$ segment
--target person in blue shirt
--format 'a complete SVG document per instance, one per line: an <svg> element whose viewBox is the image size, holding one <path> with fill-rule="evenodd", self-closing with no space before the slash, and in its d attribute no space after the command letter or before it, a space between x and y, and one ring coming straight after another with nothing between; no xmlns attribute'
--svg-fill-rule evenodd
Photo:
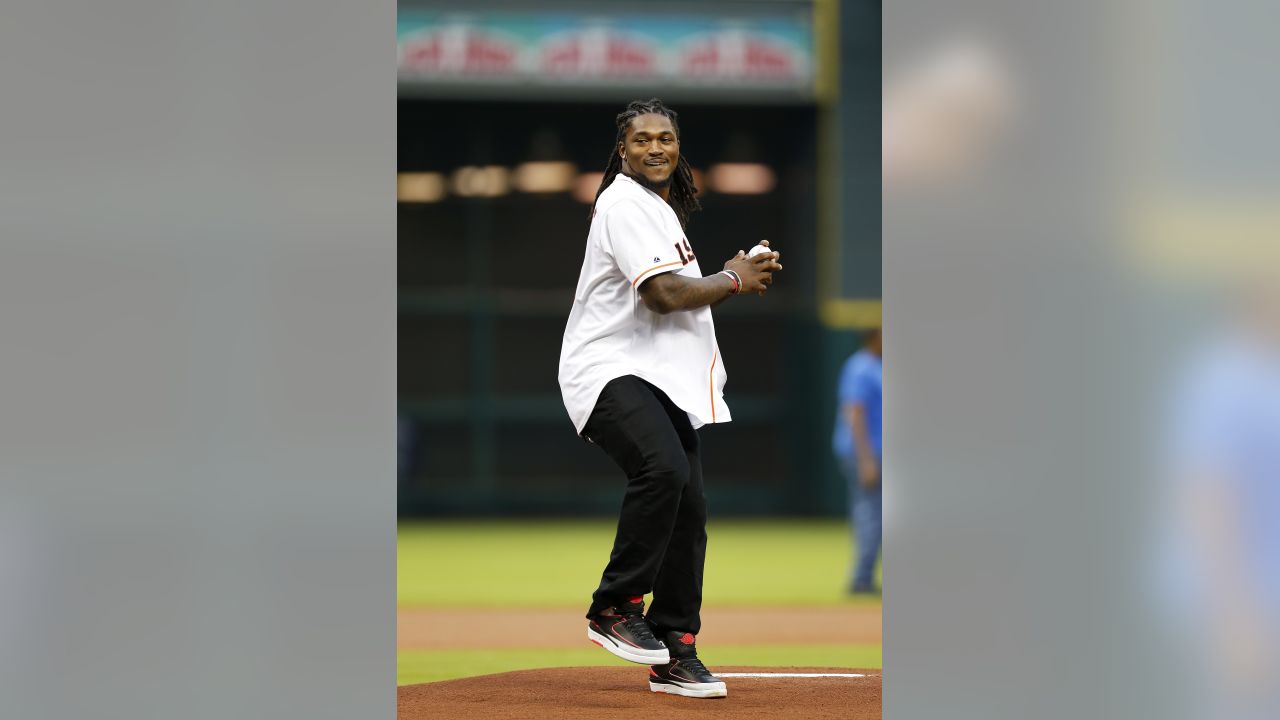
<svg viewBox="0 0 1280 720"><path fill-rule="evenodd" d="M1249 291L1241 291L1245 302L1231 326L1215 340L1204 343L1181 380L1172 419L1168 451L1172 475L1170 517L1176 522L1165 546L1167 579L1162 600L1181 612L1170 617L1204 666L1197 669L1199 690L1207 715L1234 719L1276 718L1280 703L1280 605L1280 413L1280 291L1273 279Z"/></svg>
<svg viewBox="0 0 1280 720"><path fill-rule="evenodd" d="M850 587L851 593L877 593L874 572L881 545L882 511L881 472L882 438L882 383L881 330L877 328L866 335L862 347L846 361L840 373L838 389L838 403L832 449L848 482L851 520L856 540L856 555Z"/></svg>

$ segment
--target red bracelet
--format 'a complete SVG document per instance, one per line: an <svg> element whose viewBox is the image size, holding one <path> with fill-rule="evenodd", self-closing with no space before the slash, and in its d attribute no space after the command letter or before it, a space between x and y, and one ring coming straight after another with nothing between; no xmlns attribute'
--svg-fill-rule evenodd
<svg viewBox="0 0 1280 720"><path fill-rule="evenodd" d="M729 277L733 283L733 289L731 294L738 294L741 286L741 282L736 272L729 270L722 270L720 274L723 274Z"/></svg>

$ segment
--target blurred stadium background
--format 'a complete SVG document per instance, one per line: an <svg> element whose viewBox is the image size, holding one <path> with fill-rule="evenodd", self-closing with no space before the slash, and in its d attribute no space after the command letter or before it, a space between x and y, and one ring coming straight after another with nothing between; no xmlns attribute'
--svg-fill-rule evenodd
<svg viewBox="0 0 1280 720"><path fill-rule="evenodd" d="M704 469L712 523L707 582L707 607L728 599L763 605L841 605L850 552L845 489L830 452L836 373L863 331L880 323L880 5L875 1L788 0L627 3L400 2L398 25L398 171L400 462L400 600L402 627L408 610L508 605L516 557L569 568L535 591L536 573L520 589L533 607L554 607L579 616L607 556L624 482L611 461L576 437L560 399L556 376L560 342L581 263L590 205L614 138L613 116L631 99L659 96L681 114L682 150L696 170L704 209L690 222L689 235L710 268L765 237L785 255L786 269L766 299L744 298L716 309L717 331L729 374L726 397L735 414L732 424L702 430ZM409 674L402 633L402 683L513 666L459 663L461 649L417 648ZM752 554L752 537L791 538L788 548L813 562ZM878 664L878 650L862 647L838 664ZM595 660L583 640L584 657L565 655L563 665Z"/></svg>

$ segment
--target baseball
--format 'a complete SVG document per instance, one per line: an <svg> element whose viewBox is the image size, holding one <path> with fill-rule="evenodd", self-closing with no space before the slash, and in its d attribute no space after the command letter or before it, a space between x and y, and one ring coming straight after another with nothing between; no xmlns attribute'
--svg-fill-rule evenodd
<svg viewBox="0 0 1280 720"><path fill-rule="evenodd" d="M766 246L758 244L751 249L748 253L748 257L753 257L761 253L768 252L773 252L773 250Z"/></svg>

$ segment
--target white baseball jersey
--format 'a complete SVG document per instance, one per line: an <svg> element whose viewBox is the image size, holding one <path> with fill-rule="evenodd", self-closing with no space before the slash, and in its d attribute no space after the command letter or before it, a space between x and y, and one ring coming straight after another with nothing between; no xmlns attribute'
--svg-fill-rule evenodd
<svg viewBox="0 0 1280 720"><path fill-rule="evenodd" d="M612 379L635 374L662 390L676 405L687 412L693 427L728 421L732 418L721 394L728 375L719 353L710 307L661 315L647 308L638 294L641 283L658 274L673 272L693 278L702 278L700 267L673 209L658 195L620 172L598 199L590 227L583 264L563 340L558 373L564 403L577 432L581 434L604 386Z"/></svg>

